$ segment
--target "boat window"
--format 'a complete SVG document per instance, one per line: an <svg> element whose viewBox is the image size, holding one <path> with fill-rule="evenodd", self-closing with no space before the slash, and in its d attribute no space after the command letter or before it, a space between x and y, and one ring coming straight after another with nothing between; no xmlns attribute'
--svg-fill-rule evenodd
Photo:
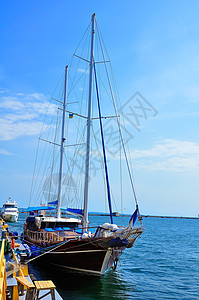
<svg viewBox="0 0 199 300"><path fill-rule="evenodd" d="M14 205L6 205L3 207L8 208L16 208L16 206Z"/></svg>

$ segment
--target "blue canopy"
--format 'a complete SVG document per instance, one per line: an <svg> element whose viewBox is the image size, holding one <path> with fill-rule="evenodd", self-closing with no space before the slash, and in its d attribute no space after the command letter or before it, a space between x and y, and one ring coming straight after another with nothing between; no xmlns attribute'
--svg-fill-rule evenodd
<svg viewBox="0 0 199 300"><path fill-rule="evenodd" d="M49 210L56 209L56 207L44 206L39 206L35 207L28 207L26 211L28 212L32 211L45 210Z"/></svg>
<svg viewBox="0 0 199 300"><path fill-rule="evenodd" d="M49 206L39 206L35 207L28 207L26 211L28 212L32 211L47 210L51 210L55 209L53 210L57 209L57 207ZM61 208L61 210L73 213L78 215L82 215L83 214L83 210L81 209L65 208Z"/></svg>
<svg viewBox="0 0 199 300"><path fill-rule="evenodd" d="M58 200L54 200L56 201L48 202L48 204L53 205L57 205L58 204Z"/></svg>
<svg viewBox="0 0 199 300"><path fill-rule="evenodd" d="M68 212L69 212L81 215L83 214L83 210L82 209L78 209L69 208L65 209L62 210L64 210Z"/></svg>

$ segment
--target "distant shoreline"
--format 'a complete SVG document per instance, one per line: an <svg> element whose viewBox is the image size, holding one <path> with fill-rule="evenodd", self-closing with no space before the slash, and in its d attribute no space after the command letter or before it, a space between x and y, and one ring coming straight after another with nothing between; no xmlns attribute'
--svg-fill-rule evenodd
<svg viewBox="0 0 199 300"><path fill-rule="evenodd" d="M171 219L169 218L174 219L199 219L199 217L186 217L170 216L158 216L146 215L142 215L143 218L167 218ZM103 213L89 213L90 216L109 216L109 214ZM119 217L131 217L131 215L129 214L120 214ZM118 217L117 215L116 217Z"/></svg>
<svg viewBox="0 0 199 300"><path fill-rule="evenodd" d="M176 216L162 216L146 215L142 215L142 218L157 218L174 219L198 219L199 221L199 217L186 217L180 216L182 217ZM109 214L105 213L97 213L91 212L90 214L89 212L89 216L109 216ZM131 214L119 214L119 216L113 216L116 217L131 217ZM21 209L22 210L18 212L20 213L26 213L25 209Z"/></svg>
<svg viewBox="0 0 199 300"><path fill-rule="evenodd" d="M149 218L147 217L152 218L165 218L180 219L199 219L199 217L184 217L180 216L182 217L172 216L154 216L146 215L142 215L143 218Z"/></svg>

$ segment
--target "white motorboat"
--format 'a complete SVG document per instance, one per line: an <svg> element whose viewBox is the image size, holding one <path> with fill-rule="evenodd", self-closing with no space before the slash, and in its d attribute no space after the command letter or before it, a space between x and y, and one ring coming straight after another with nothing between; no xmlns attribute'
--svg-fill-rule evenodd
<svg viewBox="0 0 199 300"><path fill-rule="evenodd" d="M1 213L2 218L7 222L17 222L18 220L18 216L19 212L17 207L17 203L16 202L11 200L11 198L10 197L4 205L3 205Z"/></svg>

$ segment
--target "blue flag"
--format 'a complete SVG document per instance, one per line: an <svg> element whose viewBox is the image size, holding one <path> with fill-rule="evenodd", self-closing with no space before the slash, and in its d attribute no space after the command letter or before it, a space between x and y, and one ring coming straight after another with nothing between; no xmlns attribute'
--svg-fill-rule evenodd
<svg viewBox="0 0 199 300"><path fill-rule="evenodd" d="M136 209L132 215L130 219L129 224L132 223L132 225L134 225L136 221L138 213L138 207L137 205Z"/></svg>

